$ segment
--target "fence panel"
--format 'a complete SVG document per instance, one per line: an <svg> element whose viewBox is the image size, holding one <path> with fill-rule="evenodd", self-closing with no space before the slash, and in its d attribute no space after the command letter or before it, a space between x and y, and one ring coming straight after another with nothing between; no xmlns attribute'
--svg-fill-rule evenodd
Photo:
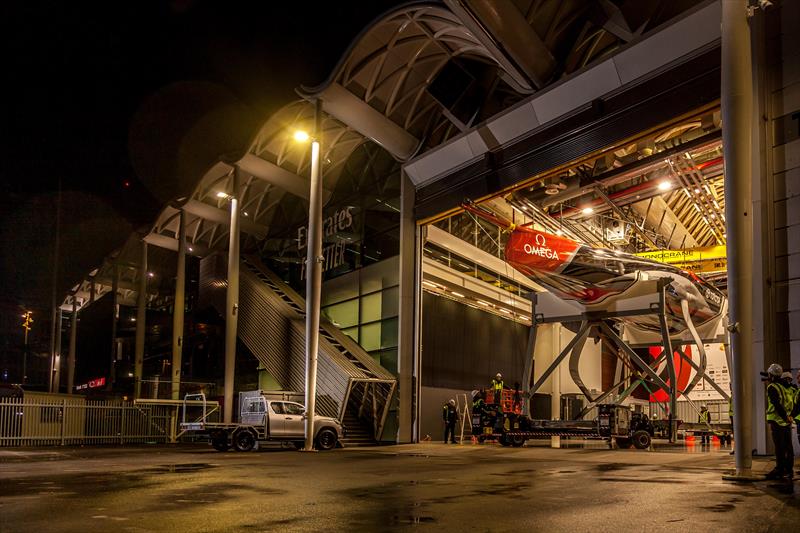
<svg viewBox="0 0 800 533"><path fill-rule="evenodd" d="M91 444L166 442L168 438L171 418L170 408L165 406L138 406L126 402L43 399L5 398L0 400L0 447L41 446Z"/></svg>

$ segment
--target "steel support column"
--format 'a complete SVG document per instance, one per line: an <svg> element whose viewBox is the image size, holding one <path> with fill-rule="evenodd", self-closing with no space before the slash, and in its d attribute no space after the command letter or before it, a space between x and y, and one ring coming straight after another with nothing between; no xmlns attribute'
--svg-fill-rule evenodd
<svg viewBox="0 0 800 533"><path fill-rule="evenodd" d="M399 395L398 432L397 443L409 443L413 441L413 415L412 411L414 403L413 379L414 371L414 340L415 282L416 248L416 225L413 217L414 195L415 190L413 184L406 174L402 171L401 178L400 264L400 282L398 344L398 375Z"/></svg>
<svg viewBox="0 0 800 533"><path fill-rule="evenodd" d="M241 171L238 166L234 166L230 195L230 224L228 254L228 284L226 293L225 344L224 404L224 422L230 424L233 420L233 411L236 353L236 348L238 332L238 315L240 252L240 207L239 200Z"/></svg>
<svg viewBox="0 0 800 533"><path fill-rule="evenodd" d="M752 158L752 110L753 106L751 41L748 20L748 0L727 0L722 2L721 79L721 107L723 130L725 205L728 247L728 290L732 360L732 387L734 407L734 433L736 437L735 455L736 477L747 478L751 476L753 431L753 376L752 263L753 259L752 238L752 197L751 184Z"/></svg>
<svg viewBox="0 0 800 533"><path fill-rule="evenodd" d="M76 299L73 295L72 302L72 311L70 319L71 320L68 361L67 374L67 394L72 394L74 390L74 376L76 360L77 325L77 314L78 312Z"/></svg>
<svg viewBox="0 0 800 533"><path fill-rule="evenodd" d="M179 214L177 268L173 310L171 385L171 398L175 400L180 399L180 384L182 361L182 349L184 330L185 298L186 252L186 215L182 209Z"/></svg>
<svg viewBox="0 0 800 533"><path fill-rule="evenodd" d="M60 389L61 356L62 352L62 325L63 313L61 308L59 307L56 313L55 344L55 348L53 360L52 379L52 388L51 392L58 393Z"/></svg>
<svg viewBox="0 0 800 533"><path fill-rule="evenodd" d="M109 379L107 385L107 390L111 391L115 382L116 376L117 337L118 305L119 277L119 266L115 263L112 267L112 324L110 353L109 364Z"/></svg>
<svg viewBox="0 0 800 533"><path fill-rule="evenodd" d="M305 395L306 421L305 428L305 451L311 451L313 447L317 368L319 337L322 262L324 258L322 254L322 204L321 143L323 133L321 125L322 115L321 102L318 98L315 102L315 122L313 135L310 174L311 189L309 199L308 246L306 262L306 291L305 354L306 358Z"/></svg>
<svg viewBox="0 0 800 533"><path fill-rule="evenodd" d="M141 397L141 387L143 368L143 361L145 348L146 316L147 287L148 273L148 245L146 241L142 240L141 245L141 253L139 271L135 341L134 368L134 398L137 399Z"/></svg>

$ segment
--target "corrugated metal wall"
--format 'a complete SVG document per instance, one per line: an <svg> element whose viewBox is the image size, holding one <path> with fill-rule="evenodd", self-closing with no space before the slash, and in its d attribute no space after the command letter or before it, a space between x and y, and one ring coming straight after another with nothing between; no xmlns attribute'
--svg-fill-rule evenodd
<svg viewBox="0 0 800 533"><path fill-rule="evenodd" d="M240 296L239 337L270 374L287 390L303 391L305 382L305 319L303 299L255 258L247 258L242 261L240 284ZM351 380L383 380L395 382L394 376L380 365L357 344L331 324L325 323L320 327L320 341L317 383L318 391L317 410L326 416L341 417Z"/></svg>

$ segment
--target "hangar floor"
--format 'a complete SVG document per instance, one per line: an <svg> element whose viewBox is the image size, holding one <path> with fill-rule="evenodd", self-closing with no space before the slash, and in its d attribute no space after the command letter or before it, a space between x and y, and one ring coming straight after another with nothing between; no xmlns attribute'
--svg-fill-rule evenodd
<svg viewBox="0 0 800 533"><path fill-rule="evenodd" d="M0 450L0 531L176 531L374 531L420 527L444 531L663 531L699 527L725 531L793 531L800 517L800 498L788 488L764 481L744 486L722 481L720 474L733 465L727 449L712 447L705 453L681 453L678 447L658 447L655 452L593 448L550 449L542 446L508 449L495 446L427 444L338 450L327 453L303 454L288 450L266 449L253 453L217 453L202 445L169 447ZM758 458L754 469L765 472L770 466L769 458Z"/></svg>

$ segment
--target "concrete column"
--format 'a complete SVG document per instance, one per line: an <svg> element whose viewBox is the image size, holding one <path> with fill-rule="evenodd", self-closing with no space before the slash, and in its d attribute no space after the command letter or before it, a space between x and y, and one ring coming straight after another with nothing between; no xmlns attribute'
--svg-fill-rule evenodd
<svg viewBox="0 0 800 533"><path fill-rule="evenodd" d="M139 273L137 303L136 330L135 335L134 374L134 398L141 398L141 385L143 374L143 361L145 348L146 318L147 287L148 275L148 246L146 241L142 240Z"/></svg>
<svg viewBox="0 0 800 533"><path fill-rule="evenodd" d="M750 477L752 464L753 400L753 372L752 343L753 339L752 300L752 203L750 174L752 167L752 65L750 31L747 18L747 0L727 0L722 3L722 51L721 99L725 169L726 216L728 248L728 289L731 345L733 365L732 372L732 387L734 406L734 420L736 477Z"/></svg>
<svg viewBox="0 0 800 533"><path fill-rule="evenodd" d="M60 375L61 365L62 343L62 325L63 313L60 307L57 310L56 326L55 333L55 348L53 360L52 380L53 380L52 392L57 393L60 391Z"/></svg>
<svg viewBox="0 0 800 533"><path fill-rule="evenodd" d="M72 304L71 323L70 332L67 377L67 394L73 394L74 390L74 378L76 359L77 326L77 301L73 295Z"/></svg>
<svg viewBox="0 0 800 533"><path fill-rule="evenodd" d="M397 443L409 443L413 441L413 415L412 411L414 403L413 377L414 369L414 321L416 285L415 275L416 257L416 226L413 215L415 192L413 184L403 171L401 178L400 262L400 271L399 276L400 284L398 332L398 374L399 418Z"/></svg>
<svg viewBox="0 0 800 533"><path fill-rule="evenodd" d="M238 166L234 166L230 196L230 225L228 255L228 268L227 272L228 282L226 294L226 307L224 396L224 422L230 424L233 420L234 378L235 377L236 347L238 324L239 274L240 257L239 248L240 244L239 203L239 198L241 171Z"/></svg>
<svg viewBox="0 0 800 533"><path fill-rule="evenodd" d="M182 360L182 349L184 330L185 296L186 256L186 215L182 209L179 215L177 268L173 315L171 386L171 398L175 400L180 399L180 383Z"/></svg>

